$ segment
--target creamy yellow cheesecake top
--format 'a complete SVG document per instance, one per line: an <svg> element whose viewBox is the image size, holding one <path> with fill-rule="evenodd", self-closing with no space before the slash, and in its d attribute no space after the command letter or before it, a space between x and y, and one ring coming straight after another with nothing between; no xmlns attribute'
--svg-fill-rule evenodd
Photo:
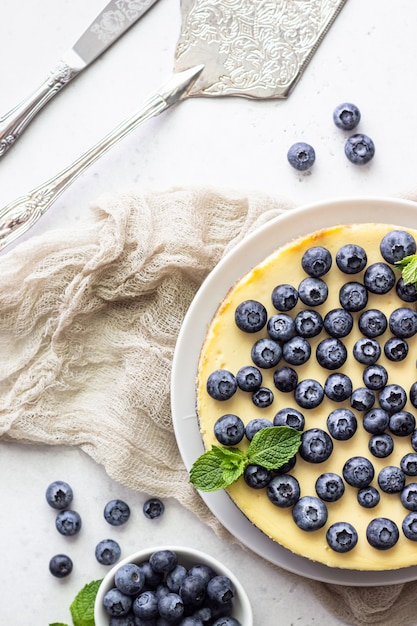
<svg viewBox="0 0 417 626"><path fill-rule="evenodd" d="M256 419L268 420L271 425L283 423L275 416L284 409L291 409L283 414L302 415L303 423L287 422L302 430L302 445L287 473L270 472L266 480L279 479L275 488L285 501L286 477L299 487L299 495L289 506L278 505L268 494L269 482L260 488L249 486L243 476L226 489L243 514L266 535L294 553L332 567L373 571L397 569L417 564L417 467L415 426L417 335L412 328L416 308L411 287L406 288L407 302L396 291L402 273L392 265L394 261L413 252L417 231L376 223L343 225L321 230L295 240L280 248L233 285L219 306L209 326L199 359L197 382L197 412L205 450L224 444L215 435L215 426L224 415L238 416L245 428ZM242 367L254 367L262 374L261 392L254 402L252 391L243 391L238 384L231 398L219 400L207 390L212 373L228 371L234 380ZM291 336L308 343L311 353L303 364L294 364L299 346L285 352L290 340L273 339L278 346L275 354L269 349L274 320L281 320L284 314L298 324ZM249 300L258 303L266 310L266 322L255 332L240 329L236 322L236 310ZM302 264L312 249L325 251L331 261L331 268L322 275L310 262L309 274ZM331 327L329 311L348 311L353 327L344 337L337 320ZM282 368L291 368L297 378L290 391L283 391L276 372ZM296 304L287 302L288 310L279 309L282 286L292 287L296 294ZM318 497L317 478L335 474L327 487L336 493ZM250 440L244 435L233 447L247 449ZM390 287L384 284L392 272L396 283ZM311 337L313 322L318 319L319 332ZM401 250L401 242L406 235L411 247ZM386 318L386 329L378 327L379 320ZM387 378L382 384L379 374L385 370ZM364 264L356 249L365 253ZM259 361L258 354L272 362ZM324 518L314 526L316 516ZM390 419L384 428L383 418ZM374 497L380 500L372 507ZM312 528L306 528L310 517ZM359 504L359 491L364 498Z"/></svg>

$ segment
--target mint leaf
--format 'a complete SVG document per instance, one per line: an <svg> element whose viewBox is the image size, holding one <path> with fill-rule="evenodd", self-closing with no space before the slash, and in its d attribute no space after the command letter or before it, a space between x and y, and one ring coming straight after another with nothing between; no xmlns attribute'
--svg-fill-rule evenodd
<svg viewBox="0 0 417 626"><path fill-rule="evenodd" d="M292 458L297 452L301 443L301 432L287 426L277 426L270 428L265 428L258 431L254 436L248 448L247 455L250 464L260 465L270 470L274 469L278 469Z"/></svg>
<svg viewBox="0 0 417 626"><path fill-rule="evenodd" d="M48 625L51 626L69 626L63 623L52 623Z"/></svg>
<svg viewBox="0 0 417 626"><path fill-rule="evenodd" d="M402 259L394 263L394 268L401 269L402 273L402 277L405 284L411 283L417 286L417 255L413 254L405 257Z"/></svg>
<svg viewBox="0 0 417 626"><path fill-rule="evenodd" d="M97 592L102 580L95 580L85 585L77 595L71 605L70 608L74 626L95 626L94 617L94 605Z"/></svg>

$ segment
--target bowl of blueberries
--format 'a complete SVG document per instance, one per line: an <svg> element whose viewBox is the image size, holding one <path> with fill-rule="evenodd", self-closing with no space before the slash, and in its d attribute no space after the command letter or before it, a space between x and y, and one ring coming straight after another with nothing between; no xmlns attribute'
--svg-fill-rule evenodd
<svg viewBox="0 0 417 626"><path fill-rule="evenodd" d="M214 557L193 548L172 546L159 546L140 550L118 562L105 576L100 586L96 597L94 614L95 626L135 626L145 624L149 626L253 626L253 618L251 606L247 595L242 585L234 574Z"/></svg>

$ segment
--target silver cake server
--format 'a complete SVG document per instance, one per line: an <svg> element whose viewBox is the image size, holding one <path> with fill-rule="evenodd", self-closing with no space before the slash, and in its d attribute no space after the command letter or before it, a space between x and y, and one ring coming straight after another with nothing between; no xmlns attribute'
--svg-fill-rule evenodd
<svg viewBox="0 0 417 626"><path fill-rule="evenodd" d="M0 157L4 155L20 136L30 122L54 96L84 69L88 66L128 30L158 0L111 0L108 4L81 36L72 48L66 52L56 66L38 88L29 96L0 119Z"/></svg>

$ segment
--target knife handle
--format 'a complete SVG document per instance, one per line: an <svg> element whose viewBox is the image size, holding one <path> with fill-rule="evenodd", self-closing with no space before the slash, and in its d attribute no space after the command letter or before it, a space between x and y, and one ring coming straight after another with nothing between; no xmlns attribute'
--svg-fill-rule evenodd
<svg viewBox="0 0 417 626"><path fill-rule="evenodd" d="M11 148L34 117L53 97L79 73L79 70L72 67L62 60L49 74L42 84L28 97L2 117L0 117L0 158Z"/></svg>

